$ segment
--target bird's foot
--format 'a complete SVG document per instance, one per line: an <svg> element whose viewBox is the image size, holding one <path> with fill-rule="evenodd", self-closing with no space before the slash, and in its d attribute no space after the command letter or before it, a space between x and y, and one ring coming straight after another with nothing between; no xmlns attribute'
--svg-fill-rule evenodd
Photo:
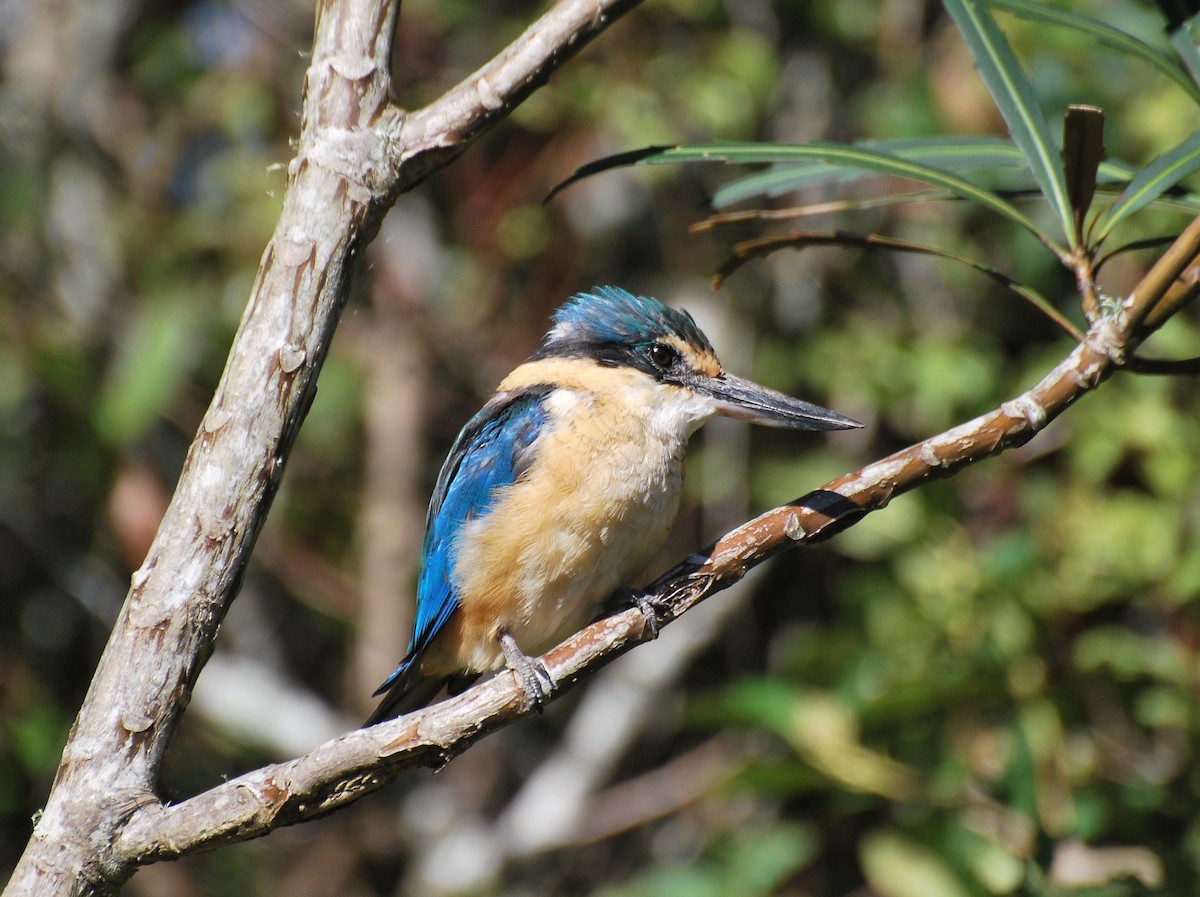
<svg viewBox="0 0 1200 897"><path fill-rule="evenodd" d="M499 641L508 667L515 673L531 704L540 714L556 688L556 683L541 660L527 655L522 652L513 637L508 632L500 632Z"/></svg>
<svg viewBox="0 0 1200 897"><path fill-rule="evenodd" d="M651 639L656 639L663 624L667 621L666 608L655 595L635 589L628 588L619 590L615 597L619 605L631 605L638 608L643 615L645 628L649 633Z"/></svg>

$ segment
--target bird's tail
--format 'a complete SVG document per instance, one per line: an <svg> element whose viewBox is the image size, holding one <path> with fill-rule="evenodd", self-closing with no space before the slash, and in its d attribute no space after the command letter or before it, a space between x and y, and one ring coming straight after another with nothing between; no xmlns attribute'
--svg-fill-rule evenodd
<svg viewBox="0 0 1200 897"><path fill-rule="evenodd" d="M419 667L414 658L406 658L397 670L376 691L373 696L384 695L383 699L363 725L370 726L382 721L422 708L432 701L448 680L444 678L432 678L421 675Z"/></svg>
<svg viewBox="0 0 1200 897"><path fill-rule="evenodd" d="M480 673L462 673L446 677L431 677L420 674L418 656L410 656L403 661L398 669L376 690L373 697L384 695L383 700L364 723L364 727L423 708L433 701L444 687L448 696L454 696L466 690L480 678Z"/></svg>

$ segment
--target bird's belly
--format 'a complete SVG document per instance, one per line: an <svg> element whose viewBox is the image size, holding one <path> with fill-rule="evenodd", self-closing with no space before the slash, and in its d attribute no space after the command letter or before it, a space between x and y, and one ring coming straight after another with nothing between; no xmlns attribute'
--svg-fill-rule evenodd
<svg viewBox="0 0 1200 897"><path fill-rule="evenodd" d="M646 567L662 547L677 511L683 476L683 446L644 444L630 439L615 448L611 442L580 460L578 439L571 457L563 452L557 459L552 444L545 447L528 479L503 490L490 512L465 527L456 554L455 578L460 588L460 617L456 641L459 668L482 673L505 665L497 640L500 631L509 632L526 655L542 654L590 621L604 601L620 588L639 586Z"/></svg>

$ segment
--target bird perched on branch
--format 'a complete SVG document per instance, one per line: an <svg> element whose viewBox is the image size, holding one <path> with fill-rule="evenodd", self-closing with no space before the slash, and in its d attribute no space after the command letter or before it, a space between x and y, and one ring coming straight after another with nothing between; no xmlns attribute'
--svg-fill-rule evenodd
<svg viewBox="0 0 1200 897"><path fill-rule="evenodd" d="M367 724L425 705L445 686L453 695L485 673L511 667L535 704L543 702L555 686L538 657L590 621L605 600L625 589L653 621L653 608L632 588L663 544L678 509L688 438L715 413L773 427L825 431L861 426L850 418L728 374L690 314L612 286L577 295L553 313L553 325L535 353L503 380L494 395L460 432L440 473L429 507L417 593L416 621L407 656L375 694L387 693Z"/></svg>

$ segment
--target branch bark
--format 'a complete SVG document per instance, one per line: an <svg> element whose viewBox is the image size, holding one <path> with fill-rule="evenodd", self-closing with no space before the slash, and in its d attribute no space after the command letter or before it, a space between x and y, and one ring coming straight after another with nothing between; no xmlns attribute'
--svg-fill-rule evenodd
<svg viewBox="0 0 1200 897"><path fill-rule="evenodd" d="M829 482L825 486L742 525L661 577L650 589L672 619L743 577L750 569L782 551L827 538L928 480L949 476L978 461L1026 443L1063 411L1110 376L1150 329L1139 325L1160 302L1169 300L1173 283L1193 277L1200 263L1200 221L1173 244L1173 259L1185 258L1172 281L1153 269L1129 295L1121 310L1098 320L1082 341L1032 388L984 415ZM323 815L389 783L406 770L422 766L439 767L480 739L533 710L514 675L506 671L453 699L371 728L349 733L297 759L256 770L170 808L157 804L135 810L117 848L131 862L175 858L187 853L260 836L275 828ZM648 637L641 612L633 608L596 621L543 657L548 670L564 692Z"/></svg>
<svg viewBox="0 0 1200 897"><path fill-rule="evenodd" d="M353 265L395 197L456 156L484 129L502 118L561 64L637 0L562 0L502 53L431 106L408 115L389 101L387 77L395 0L321 0L312 62L306 75L302 131L281 217L262 264L220 384L185 462L176 492L146 561L138 572L68 741L49 801L5 894L113 894L138 865L257 836L275 828L321 815L373 791L414 765L441 765L484 735L530 711L511 674L501 675L448 702L368 730L351 732L294 761L268 766L169 808L154 793L162 758L241 577L309 404L346 296ZM1034 388L982 417L862 469L740 527L663 578L654 586L672 618L740 578L753 566L786 548L824 538L908 489L1023 442L1114 371L1150 329L1180 304L1162 300L1180 279L1193 284L1200 237L1197 223L1126 301L1120 313L1099 319L1079 345ZM629 610L598 621L546 655L547 668L566 689L646 637L640 612Z"/></svg>
<svg viewBox="0 0 1200 897"><path fill-rule="evenodd" d="M453 158L486 128L506 115L566 60L637 0L562 0L498 56L435 103L409 115L390 102L388 74L397 3L393 0L320 0L312 60L305 77L302 130L281 215L261 266L219 385L188 454L174 496L143 566L138 570L67 743L50 797L4 894L112 894L133 871L137 859L115 847L135 810L159 805L155 790L163 755L228 608L279 483L292 444L315 393L315 383L347 295L353 265L396 196Z"/></svg>

